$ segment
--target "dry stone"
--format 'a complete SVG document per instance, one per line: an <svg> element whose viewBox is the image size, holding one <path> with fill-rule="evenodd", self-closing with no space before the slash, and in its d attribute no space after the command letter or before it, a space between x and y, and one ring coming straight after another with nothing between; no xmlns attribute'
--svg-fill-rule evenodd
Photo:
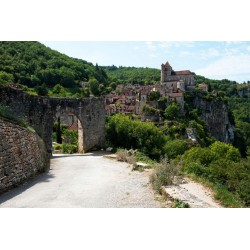
<svg viewBox="0 0 250 250"><path fill-rule="evenodd" d="M5 149L0 151L0 193L23 182L30 176L47 169L49 165L49 160L47 156L47 152L46 147L43 140L35 133L26 128L20 126L11 122L0 119L0 149Z"/></svg>

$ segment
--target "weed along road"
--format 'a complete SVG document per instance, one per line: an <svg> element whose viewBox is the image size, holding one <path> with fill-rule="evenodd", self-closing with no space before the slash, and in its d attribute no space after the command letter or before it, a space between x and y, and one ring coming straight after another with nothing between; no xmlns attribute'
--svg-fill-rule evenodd
<svg viewBox="0 0 250 250"><path fill-rule="evenodd" d="M148 173L134 171L125 163L105 158L101 153L90 153L82 155L55 155L51 161L51 168L49 172L40 175L27 183L20 186L0 196L0 207L7 207L11 208L22 207L36 207L40 208L45 207L66 208L70 207L95 208L100 208L104 207L111 208L123 207L134 208L144 208L160 207L160 203L155 201L153 192L149 183L149 178Z"/></svg>

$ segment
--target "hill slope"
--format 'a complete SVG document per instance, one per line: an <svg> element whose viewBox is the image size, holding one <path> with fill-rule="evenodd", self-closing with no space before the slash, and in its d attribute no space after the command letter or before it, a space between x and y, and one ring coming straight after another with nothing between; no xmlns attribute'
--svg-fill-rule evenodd
<svg viewBox="0 0 250 250"><path fill-rule="evenodd" d="M106 74L99 67L87 62L83 60L72 58L49 48L38 42L28 42L0 42L0 73L14 82L31 87L45 83L47 87L52 87L58 84L62 85L64 87L74 87L81 81L88 81L90 77L95 77L100 82L105 83L107 79Z"/></svg>
<svg viewBox="0 0 250 250"><path fill-rule="evenodd" d="M117 83L126 83L141 84L146 85L153 84L157 82L160 82L160 74L161 74L159 69L149 68L145 68L139 67L141 68L135 67L122 67L124 66L117 67L113 65L114 66L102 66L102 67L106 72L111 81Z"/></svg>

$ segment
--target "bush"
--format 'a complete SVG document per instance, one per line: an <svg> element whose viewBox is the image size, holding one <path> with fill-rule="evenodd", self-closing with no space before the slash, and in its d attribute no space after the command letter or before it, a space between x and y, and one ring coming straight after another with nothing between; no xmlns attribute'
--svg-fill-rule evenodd
<svg viewBox="0 0 250 250"><path fill-rule="evenodd" d="M165 157L161 159L160 163L157 163L153 166L154 170L152 174L150 179L153 185L153 188L160 193L161 193L161 187L165 185L172 185L173 183L174 177L178 175L179 173L179 165L172 161L169 161L168 158Z"/></svg>
<svg viewBox="0 0 250 250"><path fill-rule="evenodd" d="M168 141L164 147L164 152L168 157L169 159L173 159L177 157L178 155L182 155L188 148L188 146L186 142L182 140L174 140L172 141Z"/></svg>
<svg viewBox="0 0 250 250"><path fill-rule="evenodd" d="M250 164L249 159L241 159L239 151L231 145L220 142L215 142L208 148L204 148L196 147L186 151L182 158L182 170L190 174L194 174L196 176L201 177L205 180L209 181L215 188L215 196L220 199L223 205L229 207L250 206Z"/></svg>
<svg viewBox="0 0 250 250"><path fill-rule="evenodd" d="M61 150L62 148L62 144L56 144L54 147L55 150Z"/></svg>
<svg viewBox="0 0 250 250"><path fill-rule="evenodd" d="M215 155L216 159L220 159L223 158L236 162L240 160L241 158L241 157L240 153L238 149L229 144L224 143L222 142L216 141L209 147L211 151Z"/></svg>
<svg viewBox="0 0 250 250"><path fill-rule="evenodd" d="M159 158L163 151L163 148L166 141L166 137L164 135L162 131L153 124L134 120L130 117L118 114L113 116L109 117L108 121L106 125L107 139L113 146L117 147L121 147L129 149L133 148L138 149L144 153L150 156L155 158Z"/></svg>
<svg viewBox="0 0 250 250"><path fill-rule="evenodd" d="M74 145L66 143L64 144L62 144L62 153L67 154L71 154L76 153L78 149L77 145Z"/></svg>
<svg viewBox="0 0 250 250"><path fill-rule="evenodd" d="M39 85L35 87L35 90L37 94L43 96L47 96L48 94L48 89L46 87L45 83L41 84L43 85Z"/></svg>
<svg viewBox="0 0 250 250"><path fill-rule="evenodd" d="M174 201L172 207L175 208L190 208L189 204L181 201L178 199L174 199Z"/></svg>

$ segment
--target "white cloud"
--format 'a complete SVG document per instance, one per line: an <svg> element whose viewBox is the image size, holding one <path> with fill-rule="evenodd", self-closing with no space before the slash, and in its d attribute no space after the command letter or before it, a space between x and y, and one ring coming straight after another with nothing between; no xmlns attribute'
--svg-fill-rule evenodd
<svg viewBox="0 0 250 250"><path fill-rule="evenodd" d="M217 49L213 48L208 48L210 49L200 51L200 52L199 56L203 58L204 59L213 57L217 57L220 56L220 53Z"/></svg>
<svg viewBox="0 0 250 250"><path fill-rule="evenodd" d="M246 47L247 51L249 51L250 53L250 46L248 46Z"/></svg>
<svg viewBox="0 0 250 250"><path fill-rule="evenodd" d="M194 54L189 51L180 51L179 54L181 56L190 56Z"/></svg>
<svg viewBox="0 0 250 250"><path fill-rule="evenodd" d="M235 56L227 56L210 64L206 67L195 70L196 74L205 76L210 78L219 79L223 79L227 78L227 79L239 81L239 82L246 81L250 80L250 55L237 55L239 56L233 55Z"/></svg>
<svg viewBox="0 0 250 250"><path fill-rule="evenodd" d="M147 40L146 45L149 50L156 50L157 49L157 45L156 47L153 42L149 41L148 42Z"/></svg>

